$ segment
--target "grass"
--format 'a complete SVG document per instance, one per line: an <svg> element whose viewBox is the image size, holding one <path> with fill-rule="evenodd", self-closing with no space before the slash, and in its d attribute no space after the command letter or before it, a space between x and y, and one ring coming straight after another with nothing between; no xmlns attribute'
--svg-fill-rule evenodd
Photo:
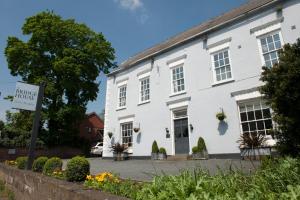
<svg viewBox="0 0 300 200"><path fill-rule="evenodd" d="M3 200L13 200L15 199L14 194L13 192L6 187L4 182L0 180L0 199Z"/></svg>

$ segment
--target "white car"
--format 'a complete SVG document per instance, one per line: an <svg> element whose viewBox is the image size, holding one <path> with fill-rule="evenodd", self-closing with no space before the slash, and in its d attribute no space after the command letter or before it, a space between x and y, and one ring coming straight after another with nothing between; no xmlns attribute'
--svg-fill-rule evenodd
<svg viewBox="0 0 300 200"><path fill-rule="evenodd" d="M102 155L103 149L103 142L98 142L95 146L91 148L91 154L100 155Z"/></svg>

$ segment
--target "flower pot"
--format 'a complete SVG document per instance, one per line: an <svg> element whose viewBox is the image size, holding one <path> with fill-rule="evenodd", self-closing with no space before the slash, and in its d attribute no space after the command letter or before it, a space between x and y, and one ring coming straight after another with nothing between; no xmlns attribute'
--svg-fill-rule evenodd
<svg viewBox="0 0 300 200"><path fill-rule="evenodd" d="M151 153L151 159L154 160L158 160L158 153Z"/></svg>
<svg viewBox="0 0 300 200"><path fill-rule="evenodd" d="M246 160L261 160L262 158L262 157L271 155L271 147L259 147L255 148L240 148L241 155L241 159Z"/></svg>
<svg viewBox="0 0 300 200"><path fill-rule="evenodd" d="M158 160L166 160L167 159L167 155L164 153L158 153Z"/></svg>
<svg viewBox="0 0 300 200"><path fill-rule="evenodd" d="M124 153L113 153L113 157L114 161L121 161L129 159L129 156L127 152L122 152Z"/></svg>
<svg viewBox="0 0 300 200"><path fill-rule="evenodd" d="M195 160L203 160L208 159L209 155L208 157L208 152L204 150L205 151L194 153L192 154L192 158Z"/></svg>
<svg viewBox="0 0 300 200"><path fill-rule="evenodd" d="M221 121L223 121L225 118L225 116L218 116L218 120Z"/></svg>

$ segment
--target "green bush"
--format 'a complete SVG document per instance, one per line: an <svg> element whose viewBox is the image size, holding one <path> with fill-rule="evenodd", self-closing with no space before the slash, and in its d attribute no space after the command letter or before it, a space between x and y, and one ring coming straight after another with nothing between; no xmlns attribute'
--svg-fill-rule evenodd
<svg viewBox="0 0 300 200"><path fill-rule="evenodd" d="M73 181L77 182L84 181L86 177L86 176L90 174L90 165L87 159L83 158L85 157L75 156L77 157L73 157L67 164L66 173L66 178L68 181L75 182Z"/></svg>
<svg viewBox="0 0 300 200"><path fill-rule="evenodd" d="M206 147L204 139L201 137L199 137L197 144L198 150L199 152L203 152L202 151L206 150Z"/></svg>
<svg viewBox="0 0 300 200"><path fill-rule="evenodd" d="M159 149L159 153L166 154L166 149L162 147Z"/></svg>
<svg viewBox="0 0 300 200"><path fill-rule="evenodd" d="M42 172L43 170L43 168L45 164L48 159L48 157L41 156L34 160L32 167L32 170L35 172Z"/></svg>
<svg viewBox="0 0 300 200"><path fill-rule="evenodd" d="M16 160L18 170L19 169L25 169L28 161L28 157L24 156L20 157L19 156Z"/></svg>
<svg viewBox="0 0 300 200"><path fill-rule="evenodd" d="M49 159L48 159L45 164L43 168L43 173L47 175L53 175L51 174L55 171L60 171L62 168L62 164L63 164L61 159L57 157L53 157Z"/></svg>
<svg viewBox="0 0 300 200"><path fill-rule="evenodd" d="M158 153L159 151L159 149L156 141L155 139L152 145L152 153Z"/></svg>
<svg viewBox="0 0 300 200"><path fill-rule="evenodd" d="M192 149L193 154L194 153L198 153L199 151L198 146L194 146Z"/></svg>

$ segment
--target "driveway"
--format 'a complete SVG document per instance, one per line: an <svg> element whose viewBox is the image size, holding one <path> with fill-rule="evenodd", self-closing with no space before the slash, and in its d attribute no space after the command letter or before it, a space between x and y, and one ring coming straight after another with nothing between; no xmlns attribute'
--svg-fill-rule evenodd
<svg viewBox="0 0 300 200"><path fill-rule="evenodd" d="M248 173L255 170L259 166L260 162L257 161L253 162L240 160L222 159L197 160L177 161L163 161L141 160L114 161L112 160L104 160L101 158L88 158L90 164L90 168L91 174L95 174L106 171L112 172L118 174L122 178L123 178L141 181L151 181L154 176L157 175L167 174L174 175L179 174L183 170L187 170L192 171L201 168L207 170L212 174L215 174L219 169L223 171L228 171L229 169L238 170ZM64 167L66 164L67 160L64 160Z"/></svg>

